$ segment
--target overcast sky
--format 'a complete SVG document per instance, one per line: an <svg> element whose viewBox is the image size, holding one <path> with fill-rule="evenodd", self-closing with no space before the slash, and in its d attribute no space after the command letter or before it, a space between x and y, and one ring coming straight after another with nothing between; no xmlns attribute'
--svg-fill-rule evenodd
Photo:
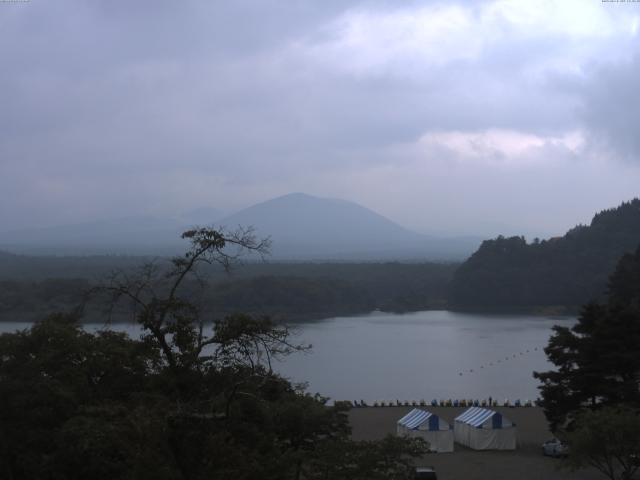
<svg viewBox="0 0 640 480"><path fill-rule="evenodd" d="M301 192L356 201L412 229L428 232L496 234L511 229L544 236L562 233L577 222L588 222L594 212L640 195L640 3L612 3L599 0L461 1L232 0L228 1L139 0L67 1L33 0L26 2L0 2L0 222L2 230L135 215L172 215L203 206L232 211L281 194Z"/></svg>

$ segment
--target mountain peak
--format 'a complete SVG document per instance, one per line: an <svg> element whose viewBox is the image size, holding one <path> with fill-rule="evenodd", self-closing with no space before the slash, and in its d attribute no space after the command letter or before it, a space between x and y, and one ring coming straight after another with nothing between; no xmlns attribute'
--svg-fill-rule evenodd
<svg viewBox="0 0 640 480"><path fill-rule="evenodd" d="M277 199L283 199L287 198L291 199L304 198L311 199L311 198L315 199L320 198L303 192L292 192L278 197L275 197L274 200Z"/></svg>
<svg viewBox="0 0 640 480"><path fill-rule="evenodd" d="M294 192L262 202L247 208L221 221L222 225L232 228L236 226L252 226L259 237L271 236L273 243L273 257L330 259L345 258L417 258L425 256L443 258L459 257L470 252L471 246L466 245L459 249L465 251L452 254L443 250L451 250L449 244L436 253L443 245L435 246L430 238L411 231L383 216L357 203L345 200L318 197L299 192Z"/></svg>
<svg viewBox="0 0 640 480"><path fill-rule="evenodd" d="M259 205L264 204L272 203L291 202L306 202L310 203L331 202L339 202L350 203L354 204L356 203L343 200L330 198L320 197L312 195L302 192L293 192L291 193L285 194L259 203Z"/></svg>

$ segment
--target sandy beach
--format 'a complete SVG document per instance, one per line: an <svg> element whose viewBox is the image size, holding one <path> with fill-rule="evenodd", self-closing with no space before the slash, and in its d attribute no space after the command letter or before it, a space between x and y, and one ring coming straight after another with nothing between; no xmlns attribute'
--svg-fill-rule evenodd
<svg viewBox="0 0 640 480"><path fill-rule="evenodd" d="M439 480L512 480L557 480L564 479L597 480L605 477L594 469L572 472L559 468L563 460L542 456L541 444L552 437L542 410L536 407L511 408L507 407L493 408L517 424L518 448L514 451L475 451L455 444L455 453L428 454L419 461L419 465L435 466ZM353 408L349 414L353 440L372 440L382 438L388 434L395 434L397 420L413 408L404 407L375 407ZM452 424L454 418L466 409L458 407L429 407L424 408L438 415L443 419Z"/></svg>

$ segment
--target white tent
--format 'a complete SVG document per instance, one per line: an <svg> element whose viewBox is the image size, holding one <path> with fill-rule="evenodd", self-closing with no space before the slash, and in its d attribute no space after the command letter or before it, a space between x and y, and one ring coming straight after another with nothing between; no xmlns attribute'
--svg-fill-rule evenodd
<svg viewBox="0 0 640 480"><path fill-rule="evenodd" d="M468 409L460 415L454 419L454 434L456 442L476 450L514 450L516 447L516 428L515 424L496 411L478 407L473 407Z"/></svg>
<svg viewBox="0 0 640 480"><path fill-rule="evenodd" d="M448 423L430 412L419 409L414 409L397 421L397 435L402 436L417 437L422 438L429 443L431 452L453 452L453 446L454 440L453 431Z"/></svg>

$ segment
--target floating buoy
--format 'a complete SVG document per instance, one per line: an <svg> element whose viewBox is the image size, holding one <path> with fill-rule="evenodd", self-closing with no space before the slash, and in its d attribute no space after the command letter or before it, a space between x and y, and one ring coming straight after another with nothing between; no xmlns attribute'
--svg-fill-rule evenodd
<svg viewBox="0 0 640 480"><path fill-rule="evenodd" d="M488 368L491 366L498 365L503 361L507 361L516 358L519 354L519 356L523 356L527 353L534 351L538 351L539 347L535 347L532 349L528 349L508 355L502 359L496 360L496 361L485 364L479 366L480 369ZM469 369L467 370L463 370L463 372L459 372L460 377L465 373L474 373L474 369ZM539 350L543 350L542 346Z"/></svg>

